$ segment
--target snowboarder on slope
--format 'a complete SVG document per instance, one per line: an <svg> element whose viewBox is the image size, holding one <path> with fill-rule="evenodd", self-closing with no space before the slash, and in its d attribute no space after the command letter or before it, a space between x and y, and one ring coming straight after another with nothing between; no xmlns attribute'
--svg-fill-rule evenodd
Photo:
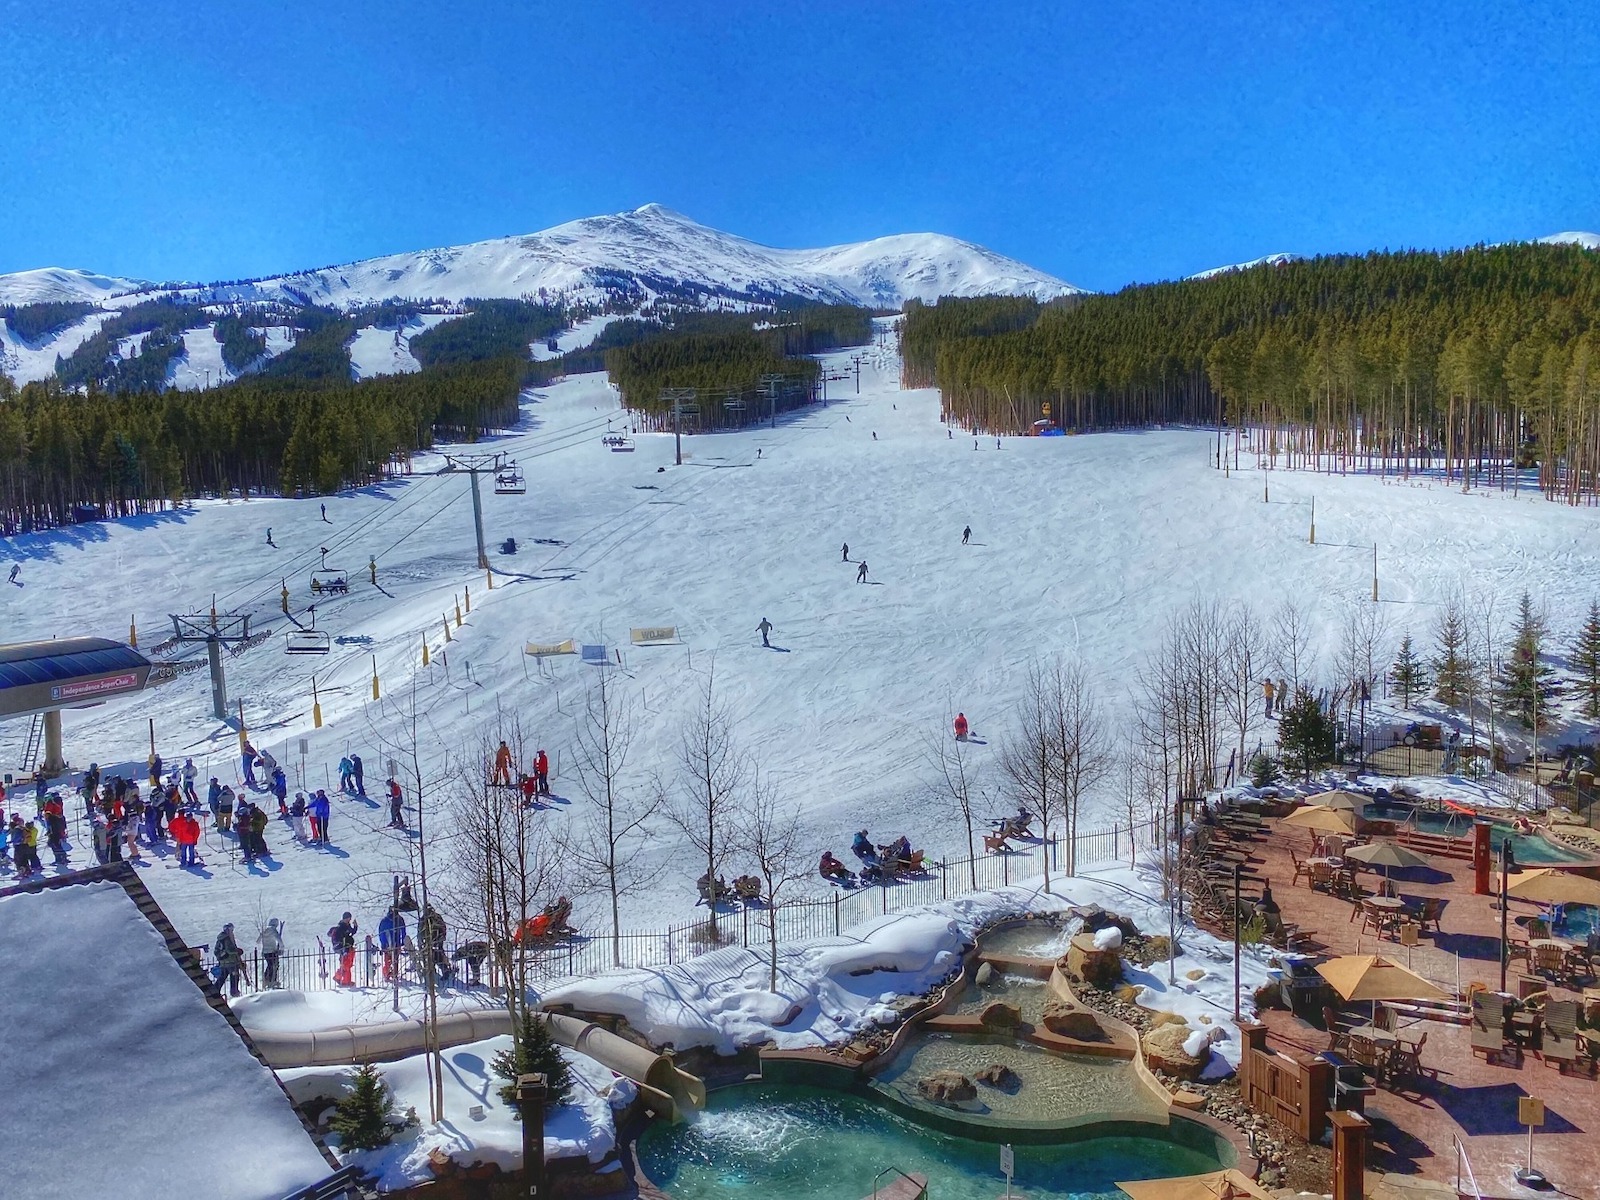
<svg viewBox="0 0 1600 1200"><path fill-rule="evenodd" d="M868 574L868 565L864 559L859 563L856 581L858 583L866 583Z"/></svg>
<svg viewBox="0 0 1600 1200"><path fill-rule="evenodd" d="M770 649L769 634L774 628L773 624L764 616L757 629L761 636L763 646Z"/></svg>
<svg viewBox="0 0 1600 1200"><path fill-rule="evenodd" d="M968 545L970 541L971 531L970 525L966 525L962 531L961 545Z"/></svg>

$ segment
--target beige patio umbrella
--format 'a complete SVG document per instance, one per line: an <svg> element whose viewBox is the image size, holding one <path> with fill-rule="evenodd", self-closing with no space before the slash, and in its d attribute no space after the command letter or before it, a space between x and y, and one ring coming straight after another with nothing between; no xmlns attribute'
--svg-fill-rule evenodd
<svg viewBox="0 0 1600 1200"><path fill-rule="evenodd" d="M1118 1182L1116 1186L1134 1200L1243 1200L1246 1196L1254 1200L1270 1200L1269 1194L1246 1175L1234 1168L1197 1175L1126 1182Z"/></svg>
<svg viewBox="0 0 1600 1200"><path fill-rule="evenodd" d="M1368 801L1366 797L1353 793L1341 791L1329 791L1312 796L1307 799L1308 804L1340 810L1349 811L1359 814L1363 811Z"/></svg>
<svg viewBox="0 0 1600 1200"><path fill-rule="evenodd" d="M1582 904L1600 906L1600 881L1573 872L1553 869L1540 869L1525 872L1508 885L1507 895L1512 898L1551 904Z"/></svg>
<svg viewBox="0 0 1600 1200"><path fill-rule="evenodd" d="M1345 1001L1438 1000L1446 998L1446 993L1434 984L1399 963L1380 955L1347 955L1317 965L1316 969Z"/></svg>
<svg viewBox="0 0 1600 1200"><path fill-rule="evenodd" d="M1362 820L1353 812L1338 810L1319 805L1300 808L1281 820L1282 825L1329 833L1355 834Z"/></svg>
<svg viewBox="0 0 1600 1200"><path fill-rule="evenodd" d="M1349 848L1344 852L1344 856L1370 865L1384 867L1386 876L1389 868L1403 868L1425 865L1428 860L1423 856L1397 843L1390 841L1378 841L1366 845Z"/></svg>

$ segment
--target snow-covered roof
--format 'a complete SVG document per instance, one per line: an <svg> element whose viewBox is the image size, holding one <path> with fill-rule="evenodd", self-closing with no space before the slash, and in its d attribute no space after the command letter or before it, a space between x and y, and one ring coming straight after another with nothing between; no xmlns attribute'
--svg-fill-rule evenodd
<svg viewBox="0 0 1600 1200"><path fill-rule="evenodd" d="M129 867L123 866L0 893L0 1023L12 1037L11 1051L0 1056L0 1095L14 1119L7 1122L5 1193L18 1196L113 1196L130 1200L192 1194L215 1200L275 1200L326 1180L338 1168L301 1121L275 1076L254 1055L240 1027L217 1009L175 955L187 953Z"/></svg>

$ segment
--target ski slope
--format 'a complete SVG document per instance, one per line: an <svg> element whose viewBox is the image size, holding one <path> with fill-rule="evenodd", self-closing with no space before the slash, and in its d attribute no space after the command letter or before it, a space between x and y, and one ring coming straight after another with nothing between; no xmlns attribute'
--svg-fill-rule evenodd
<svg viewBox="0 0 1600 1200"><path fill-rule="evenodd" d="M1370 603L1372 545L1378 543L1384 614L1427 644L1439 605L1455 588L1494 593L1508 616L1521 589L1531 588L1564 638L1600 584L1600 511L1432 483L1273 472L1269 504L1247 458L1229 477L1211 468L1214 434L1183 429L995 442L945 430L934 391L900 391L895 351L876 345L844 395L758 431L684 438L684 465L674 466L671 435L638 435L634 454L608 453L600 436L627 423L604 376L578 376L527 394L523 427L489 446L514 456L528 474L525 496L483 495L495 590L476 567L467 479L429 474L438 459L421 458L414 476L329 498L325 525L315 498L201 502L192 509L31 535L0 544L25 586L0 589L7 641L85 633L124 637L131 616L145 648L166 636L172 611L248 610L277 637L227 663L229 696L242 701L251 735L284 762L296 787L306 738L305 783L327 787L341 753L360 751L375 796L414 685L428 775L442 796L447 756L459 762L505 713L552 756L557 804L543 816L557 829L583 813L571 767L572 727L595 671L609 670L635 711L632 784L675 783L678 734L708 672L735 715L737 737L803 815L807 848L845 853L850 833L866 825L882 840L903 831L938 855L960 849L950 821L929 797L923 738L942 737L958 707L974 722L979 783L997 815L1004 806L995 758L1031 658L1059 651L1081 655L1114 712L1123 714L1142 659L1175 609L1196 597L1247 598L1264 612L1289 597L1311 612L1318 651L1331 657L1346 607ZM269 833L275 864L249 871L210 842L206 878L147 862L143 875L185 934L208 939L224 919L286 918L299 945L351 907L373 921L402 849L375 804L334 798L334 852L293 845L276 821ZM67 756L78 765L144 762L150 720L168 763L193 755L203 774L238 779L235 731L213 721L203 669L131 699L65 715ZM655 929L694 910L696 875L680 834L662 823L647 851L660 882L625 902L628 924ZM351 595L319 604L316 620L336 641L325 659L286 656L277 611L281 579L302 621L320 548L351 573ZM571 638L621 649L621 666L593 668L573 657L527 660L523 644ZM676 625L682 645L630 647L629 627ZM0 763L17 763L28 724L0 724ZM453 606L469 586L472 611L456 629ZM776 626L769 651L754 630L764 616ZM447 668L438 661L446 615L452 625ZM313 674L326 724L312 729ZM1311 496L1316 495L1317 544L1306 539ZM380 590L367 584L367 558L376 557ZM1112 795L1091 802L1110 824ZM507 536L520 544L514 557L495 552ZM369 699L374 661L384 698ZM419 665L425 637L435 665ZM854 582L864 557L870 583Z"/></svg>
<svg viewBox="0 0 1600 1200"><path fill-rule="evenodd" d="M0 372L9 376L19 385L44 379L54 373L58 356L63 359L70 357L80 346L100 330L101 326L117 313L108 312L93 314L41 338L26 340L10 329L6 320L0 317Z"/></svg>

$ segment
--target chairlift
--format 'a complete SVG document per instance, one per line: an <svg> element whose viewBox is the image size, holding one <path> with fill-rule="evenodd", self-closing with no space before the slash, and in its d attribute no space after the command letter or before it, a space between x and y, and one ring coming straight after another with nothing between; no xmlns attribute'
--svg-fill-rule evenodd
<svg viewBox="0 0 1600 1200"><path fill-rule="evenodd" d="M286 633L285 652L291 655L310 654L328 654L331 649L331 638L326 631L314 630L293 630Z"/></svg>
<svg viewBox="0 0 1600 1200"><path fill-rule="evenodd" d="M526 493L525 476L513 461L497 472L495 482L495 493L503 495L521 495Z"/></svg>
<svg viewBox="0 0 1600 1200"><path fill-rule="evenodd" d="M602 438L602 442L613 452L633 452L635 448L633 438L623 434L609 433Z"/></svg>
<svg viewBox="0 0 1600 1200"><path fill-rule="evenodd" d="M340 595L348 593L349 589L347 572L341 568L325 565L312 571L310 578L310 590L313 595L333 594Z"/></svg>

